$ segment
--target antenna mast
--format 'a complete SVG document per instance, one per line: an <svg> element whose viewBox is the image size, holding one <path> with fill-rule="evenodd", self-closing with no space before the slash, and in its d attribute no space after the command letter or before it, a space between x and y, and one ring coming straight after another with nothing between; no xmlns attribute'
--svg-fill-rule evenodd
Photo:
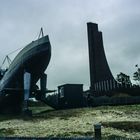
<svg viewBox="0 0 140 140"><path fill-rule="evenodd" d="M38 38L39 40L40 37L44 37L44 35L43 28L41 26L40 32Z"/></svg>

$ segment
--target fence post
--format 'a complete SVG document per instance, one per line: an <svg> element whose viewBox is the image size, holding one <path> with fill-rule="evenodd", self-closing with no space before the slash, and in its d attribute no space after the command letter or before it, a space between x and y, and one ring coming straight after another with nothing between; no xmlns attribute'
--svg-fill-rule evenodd
<svg viewBox="0 0 140 140"><path fill-rule="evenodd" d="M101 140L101 123L97 123L99 124L95 124L94 127L94 134L95 140Z"/></svg>

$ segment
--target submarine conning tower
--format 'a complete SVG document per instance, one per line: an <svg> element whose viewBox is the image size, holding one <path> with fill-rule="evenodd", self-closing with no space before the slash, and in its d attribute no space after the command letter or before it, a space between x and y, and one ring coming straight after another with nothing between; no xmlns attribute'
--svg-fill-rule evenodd
<svg viewBox="0 0 140 140"><path fill-rule="evenodd" d="M88 40L89 58L90 76L90 91L94 94L101 92L103 93L104 91L106 92L107 90L110 91L116 83L116 82L111 72L106 58L104 49L103 42L102 31L101 33L98 29L98 24L89 22L88 21L87 26Z"/></svg>

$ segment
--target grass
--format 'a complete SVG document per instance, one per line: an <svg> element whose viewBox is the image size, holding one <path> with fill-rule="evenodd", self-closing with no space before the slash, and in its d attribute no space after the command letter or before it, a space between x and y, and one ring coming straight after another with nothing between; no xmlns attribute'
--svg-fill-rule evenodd
<svg viewBox="0 0 140 140"><path fill-rule="evenodd" d="M37 107L33 106L31 108L33 112L33 117L31 118L24 118L21 116L6 116L0 115L0 136L14 136L47 137L52 137L50 136L57 137L74 137L93 136L94 132L94 130L93 125L100 122L102 125L102 133L103 137L110 137L115 135L117 136L129 138L140 138L140 105L128 105L126 106L106 106L91 108L70 109L66 110L55 110L51 108L46 106L44 107L41 106Z"/></svg>
<svg viewBox="0 0 140 140"><path fill-rule="evenodd" d="M9 128L7 129L3 128L1 129L0 130L0 136L2 136L13 135L14 134L14 130Z"/></svg>
<svg viewBox="0 0 140 140"><path fill-rule="evenodd" d="M102 125L106 127L110 127L122 130L133 132L140 132L140 122L138 121L133 121L135 122L131 121L122 121L120 122L102 122Z"/></svg>

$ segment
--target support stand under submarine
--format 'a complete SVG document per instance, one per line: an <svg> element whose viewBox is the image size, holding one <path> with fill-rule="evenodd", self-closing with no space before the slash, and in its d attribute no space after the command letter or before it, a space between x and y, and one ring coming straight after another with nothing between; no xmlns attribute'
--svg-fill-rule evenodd
<svg viewBox="0 0 140 140"><path fill-rule="evenodd" d="M29 111L28 104L29 98L32 97L36 99L37 100L38 100L42 101L46 103L45 100L46 91L47 92L55 92L52 90L53 91L48 91L46 88L47 79L47 75L45 73L41 76L40 81L40 91L37 87L36 91L31 93L31 74L25 71L24 74L24 97L22 109L23 109L22 112L26 115L32 116L30 115L32 115L32 111L30 109Z"/></svg>

